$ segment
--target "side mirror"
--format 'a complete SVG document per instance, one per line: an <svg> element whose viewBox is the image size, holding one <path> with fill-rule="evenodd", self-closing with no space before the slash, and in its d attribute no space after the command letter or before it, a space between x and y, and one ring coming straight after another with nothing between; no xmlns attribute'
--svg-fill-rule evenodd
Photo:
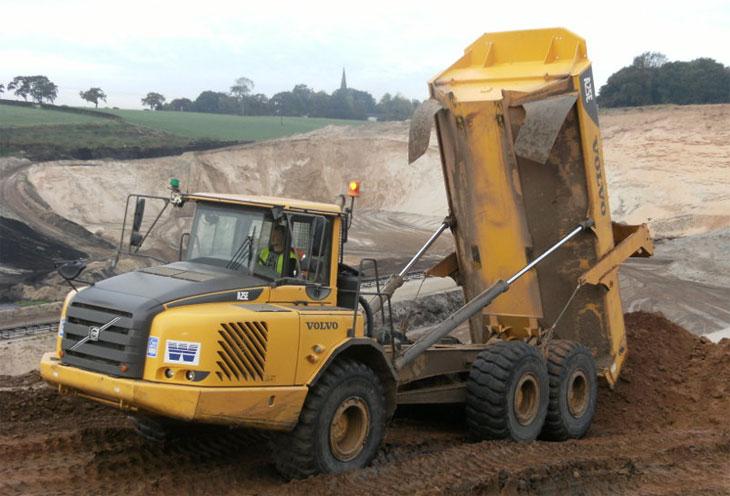
<svg viewBox="0 0 730 496"><path fill-rule="evenodd" d="M135 209L133 217L133 221L129 244L136 247L140 246L144 238L139 232L142 222L144 216L145 202L145 198L138 198Z"/></svg>
<svg viewBox="0 0 730 496"><path fill-rule="evenodd" d="M133 223L132 228L133 232L137 232L140 230L144 214L145 206L145 198L138 198L135 209L133 219Z"/></svg>
<svg viewBox="0 0 730 496"><path fill-rule="evenodd" d="M67 262L61 265L57 268L57 272L66 280L68 281L76 279L80 274L86 267L86 263L79 261L74 261L70 262Z"/></svg>
<svg viewBox="0 0 730 496"><path fill-rule="evenodd" d="M137 247L141 245L143 240L143 236L137 232L132 231L130 238L130 246L134 246Z"/></svg>

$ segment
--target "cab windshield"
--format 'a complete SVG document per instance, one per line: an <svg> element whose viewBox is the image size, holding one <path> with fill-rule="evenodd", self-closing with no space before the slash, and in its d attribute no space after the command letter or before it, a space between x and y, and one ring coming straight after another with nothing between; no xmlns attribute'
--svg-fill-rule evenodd
<svg viewBox="0 0 730 496"><path fill-rule="evenodd" d="M246 269L251 272L255 257L254 251L261 237L262 229L267 211L261 208L233 207L207 204L200 202L197 208L187 252L187 260L236 270Z"/></svg>
<svg viewBox="0 0 730 496"><path fill-rule="evenodd" d="M330 222L321 215L288 214L274 221L271 209L267 208L214 204L198 202L187 251L186 260L225 268L230 270L274 280L286 277L300 279L329 285L329 266L328 259L331 231Z"/></svg>

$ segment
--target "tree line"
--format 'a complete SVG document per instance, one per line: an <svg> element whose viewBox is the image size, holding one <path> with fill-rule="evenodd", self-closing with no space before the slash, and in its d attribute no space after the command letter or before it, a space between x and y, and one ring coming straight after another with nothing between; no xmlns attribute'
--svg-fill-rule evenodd
<svg viewBox="0 0 730 496"><path fill-rule="evenodd" d="M155 110L185 111L256 116L270 115L279 116L302 116L362 120L374 117L380 120L404 120L410 118L419 101L387 93L377 102L371 94L365 91L343 87L330 94L324 91L316 91L304 84L298 84L290 91L279 92L270 98L263 94L253 92L254 84L250 79L243 77L237 79L227 92L207 90L200 93L195 99L177 98L168 102L161 93L151 92L141 99L143 105ZM700 58L687 62L678 61L670 62L665 55L658 52L646 52L634 58L633 63L611 75L599 91L598 104L605 107L637 106L663 104L702 104L730 102L730 69L710 58ZM58 93L58 87L44 75L17 76L6 85L0 83L0 95L6 91L12 92L27 102L29 98L38 104L53 103ZM100 101L106 102L107 95L97 86L79 92L79 96L97 107Z"/></svg>
<svg viewBox="0 0 730 496"><path fill-rule="evenodd" d="M36 76L16 76L7 86L7 91L13 91L17 96L21 97L27 102L29 97L39 105L47 101L52 104L57 97L58 87L45 76L38 75ZM5 91L5 86L0 83L0 95Z"/></svg>
<svg viewBox="0 0 730 496"><path fill-rule="evenodd" d="M236 80L228 92L206 90L202 92L193 100L186 98L177 98L168 102L162 94L155 92L148 93L141 101L143 105L153 110L164 110L257 116L279 116L314 117L363 120L374 117L380 120L404 120L410 118L419 101L408 99L398 94L394 96L387 92L378 103L370 93L352 88L341 88L330 94L324 91L316 91L304 84L298 84L290 91L280 92L269 98L265 94L253 92L254 84L249 78L241 77Z"/></svg>
<svg viewBox="0 0 730 496"><path fill-rule="evenodd" d="M407 99L399 94L393 95L387 93L377 102L371 94L365 91L343 87L330 94L324 91L316 92L305 84L298 84L290 91L280 92L269 98L261 93L253 93L254 82L242 76L236 80L228 92L207 90L202 92L193 100L186 98L177 98L167 103L165 96L156 92L149 92L140 102L153 110L164 110L259 116L300 116L361 120L374 117L380 120L404 120L410 118L419 101ZM17 76L6 86L0 83L0 95L7 90L26 101L30 100L39 104L55 102L59 87L43 75L33 76ZM84 100L94 104L98 108L99 102L106 102L107 96L101 88L93 87L88 90L79 92L79 96Z"/></svg>
<svg viewBox="0 0 730 496"><path fill-rule="evenodd" d="M7 86L7 91L12 91L17 96L23 98L27 103L29 96L33 102L40 104L46 103L53 104L58 95L58 86L45 76L39 75L35 76L16 76ZM99 88L93 87L86 91L80 91L79 95L83 99L94 104L98 108L99 101L106 101L106 94ZM6 86L0 83L0 95L6 91Z"/></svg>
<svg viewBox="0 0 730 496"><path fill-rule="evenodd" d="M599 89L598 104L605 107L622 107L664 104L705 104L730 102L730 67L725 66L710 58L700 58L687 62L678 61L670 62L664 54L657 52L646 52L634 58L632 64L619 70L608 78L607 83Z"/></svg>

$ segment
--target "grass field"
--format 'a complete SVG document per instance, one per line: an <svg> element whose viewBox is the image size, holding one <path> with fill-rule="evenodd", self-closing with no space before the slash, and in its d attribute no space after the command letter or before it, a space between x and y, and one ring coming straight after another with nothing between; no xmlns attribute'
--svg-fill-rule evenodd
<svg viewBox="0 0 730 496"><path fill-rule="evenodd" d="M173 134L190 138L207 138L221 140L251 140L255 141L276 138L311 131L329 125L367 125L367 121L291 117L259 116L254 117L188 112L126 110L104 110L122 117L126 122L136 125L143 126Z"/></svg>
<svg viewBox="0 0 730 496"><path fill-rule="evenodd" d="M116 146L149 146L150 138L161 146L178 146L182 143L194 140L231 141L257 141L282 137L310 131L330 125L365 125L366 121L289 117L259 116L255 117L185 112L99 109L101 111L121 117L122 121L62 111L0 104L0 155L12 154L14 150L36 146L49 147L60 146L66 149L77 147L94 148ZM46 126L53 126L52 130Z"/></svg>
<svg viewBox="0 0 730 496"><path fill-rule="evenodd" d="M36 160L52 160L56 158L114 157L121 158L134 158L138 156L149 156L149 149L154 156L166 153L178 153L183 150L218 147L235 142L248 142L277 138L310 131L330 125L363 125L369 122L330 119L262 116L256 117L184 112L129 110L102 110L122 118L116 119L66 112L61 108L54 110L0 104L0 155L24 156Z"/></svg>
<svg viewBox="0 0 730 496"><path fill-rule="evenodd" d="M50 124L20 127L0 127L0 156L26 157L32 160L43 161L74 158L85 159L110 157L128 159L181 153L197 146L194 139L169 134L128 124L124 122L101 118L90 124ZM224 146L222 142L216 141L205 148Z"/></svg>
<svg viewBox="0 0 730 496"><path fill-rule="evenodd" d="M88 115L83 115L59 111L28 107L20 107L8 105L0 105L0 128L10 128L47 125L78 124L89 124L94 123L107 122L107 119Z"/></svg>

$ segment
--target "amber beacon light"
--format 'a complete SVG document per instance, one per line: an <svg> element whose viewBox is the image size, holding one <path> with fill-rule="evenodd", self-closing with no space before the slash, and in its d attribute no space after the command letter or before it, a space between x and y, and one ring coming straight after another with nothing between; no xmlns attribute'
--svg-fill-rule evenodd
<svg viewBox="0 0 730 496"><path fill-rule="evenodd" d="M360 183L357 181L351 181L349 182L348 191L348 196L353 197L359 197L360 195Z"/></svg>

